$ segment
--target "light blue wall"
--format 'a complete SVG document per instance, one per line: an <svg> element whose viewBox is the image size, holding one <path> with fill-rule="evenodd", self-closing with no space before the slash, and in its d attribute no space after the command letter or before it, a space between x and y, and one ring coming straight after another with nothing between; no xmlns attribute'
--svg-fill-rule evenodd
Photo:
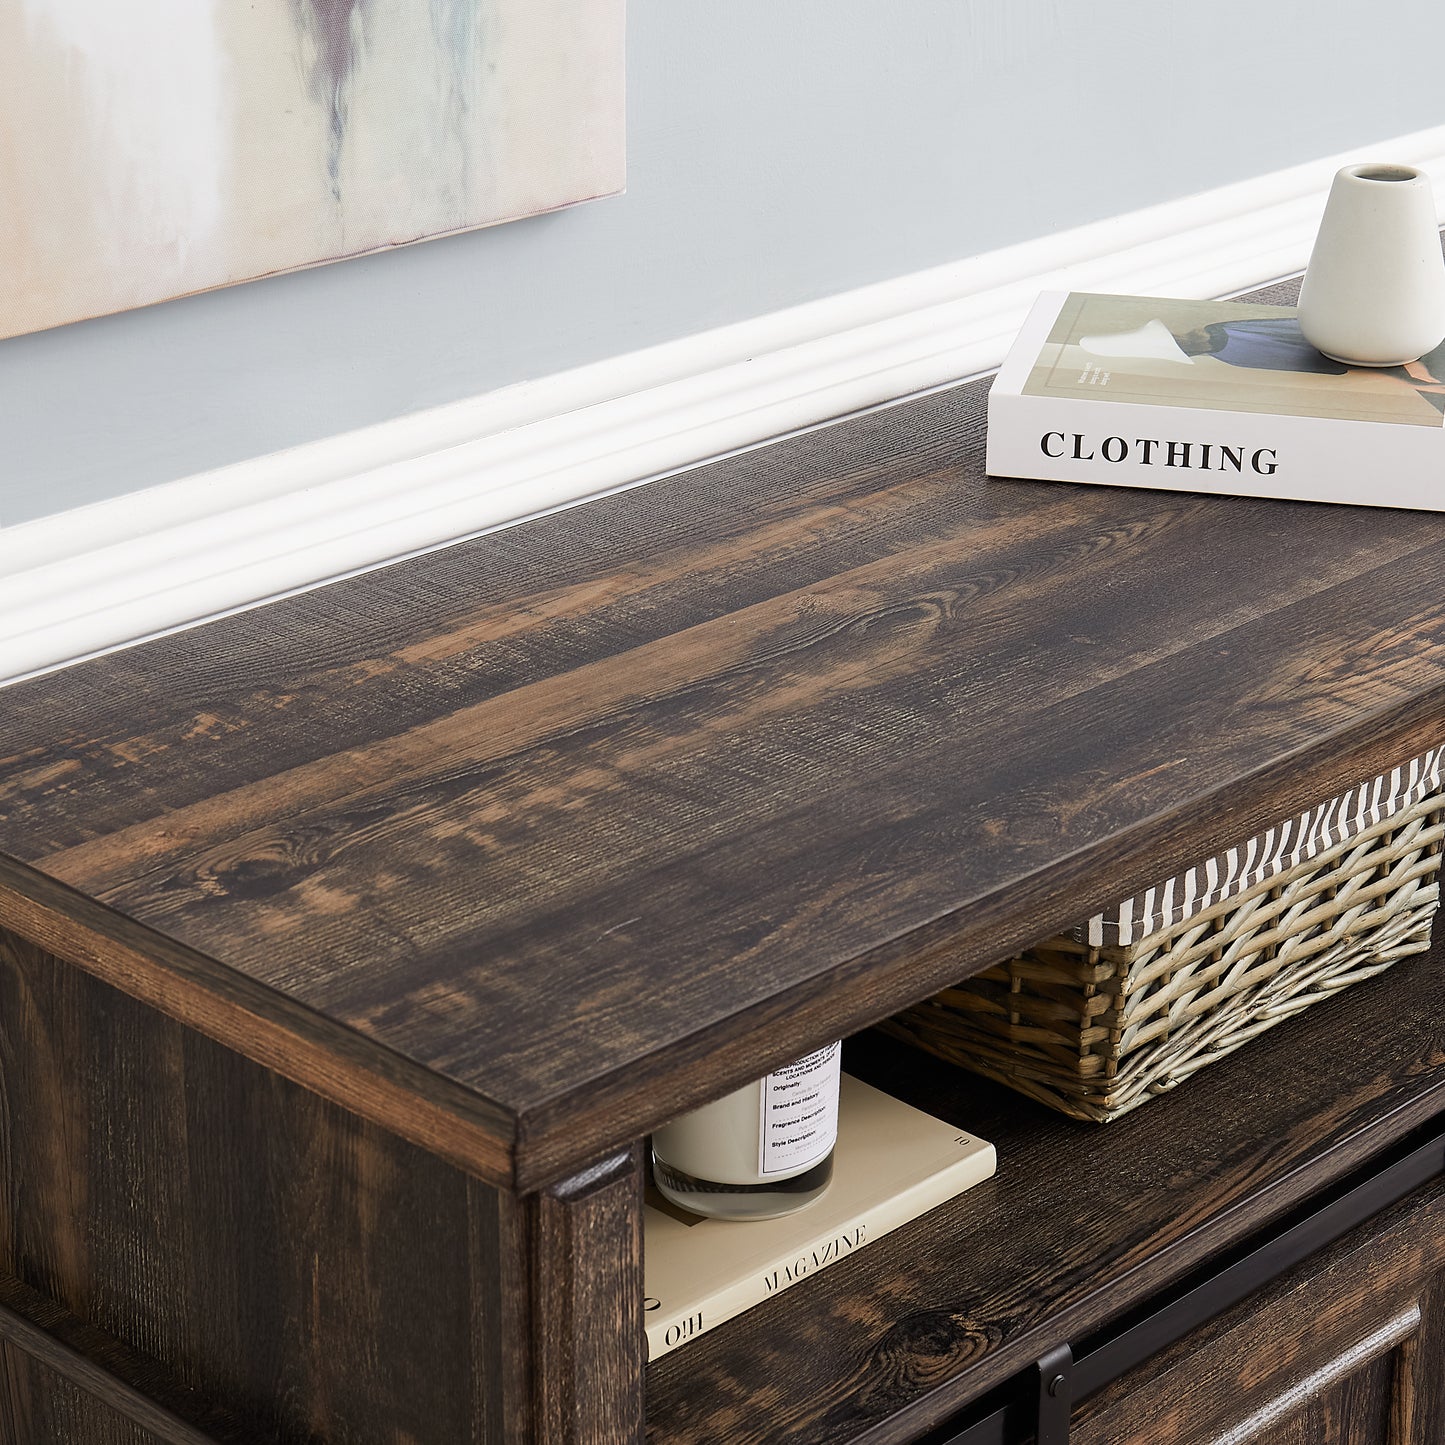
<svg viewBox="0 0 1445 1445"><path fill-rule="evenodd" d="M236 460L1444 121L1438 59L1445 50L1445 7L1432 0L1088 0L629 0L629 194L562 213L0 343L0 522L12 523Z"/></svg>

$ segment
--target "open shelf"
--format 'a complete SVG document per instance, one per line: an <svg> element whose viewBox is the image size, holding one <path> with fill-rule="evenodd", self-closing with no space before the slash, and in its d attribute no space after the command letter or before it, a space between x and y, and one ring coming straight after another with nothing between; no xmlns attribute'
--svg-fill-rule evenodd
<svg viewBox="0 0 1445 1445"><path fill-rule="evenodd" d="M1173 1283L1445 1111L1445 1017L1440 998L1445 945L1432 949L1278 1027L1168 1095L1105 1127L1076 1123L888 1038L868 1033L849 1041L846 1067L900 1096L998 1144L997 1177L648 1367L648 1440L664 1445L836 1445L910 1439L1027 1366L1054 1343L1076 1340Z"/></svg>

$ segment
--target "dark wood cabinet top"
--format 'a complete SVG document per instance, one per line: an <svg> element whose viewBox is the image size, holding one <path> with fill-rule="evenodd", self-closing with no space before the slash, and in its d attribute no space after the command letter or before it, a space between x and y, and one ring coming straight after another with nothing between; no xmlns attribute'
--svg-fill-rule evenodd
<svg viewBox="0 0 1445 1445"><path fill-rule="evenodd" d="M0 921L204 1031L494 1180L532 1189L784 1059L870 1022L1149 881L1445 737L1445 516L986 479L982 381L797 436L655 483L0 691Z"/></svg>

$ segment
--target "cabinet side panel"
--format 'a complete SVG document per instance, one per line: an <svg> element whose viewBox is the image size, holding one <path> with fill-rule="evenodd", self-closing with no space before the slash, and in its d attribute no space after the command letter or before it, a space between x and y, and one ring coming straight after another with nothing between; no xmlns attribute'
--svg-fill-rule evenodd
<svg viewBox="0 0 1445 1445"><path fill-rule="evenodd" d="M0 930L0 1271L162 1367L180 1400L225 1413L246 1437L295 1445L402 1443L409 1445L501 1445L528 1430L526 1292L508 1288L522 1243L495 1193L437 1159L188 1030L15 936Z"/></svg>

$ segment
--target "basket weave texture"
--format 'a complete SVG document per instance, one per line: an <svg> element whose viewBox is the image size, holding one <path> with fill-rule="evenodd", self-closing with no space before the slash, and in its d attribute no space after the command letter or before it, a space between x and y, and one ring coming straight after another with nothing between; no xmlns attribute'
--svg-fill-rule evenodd
<svg viewBox="0 0 1445 1445"><path fill-rule="evenodd" d="M1437 791L1292 868L1126 946L1080 942L1077 935L1058 935L893 1019L887 1031L1077 1118L1106 1122L1161 1094L1281 1021L1408 956L1428 950L1445 829L1445 792Z"/></svg>

